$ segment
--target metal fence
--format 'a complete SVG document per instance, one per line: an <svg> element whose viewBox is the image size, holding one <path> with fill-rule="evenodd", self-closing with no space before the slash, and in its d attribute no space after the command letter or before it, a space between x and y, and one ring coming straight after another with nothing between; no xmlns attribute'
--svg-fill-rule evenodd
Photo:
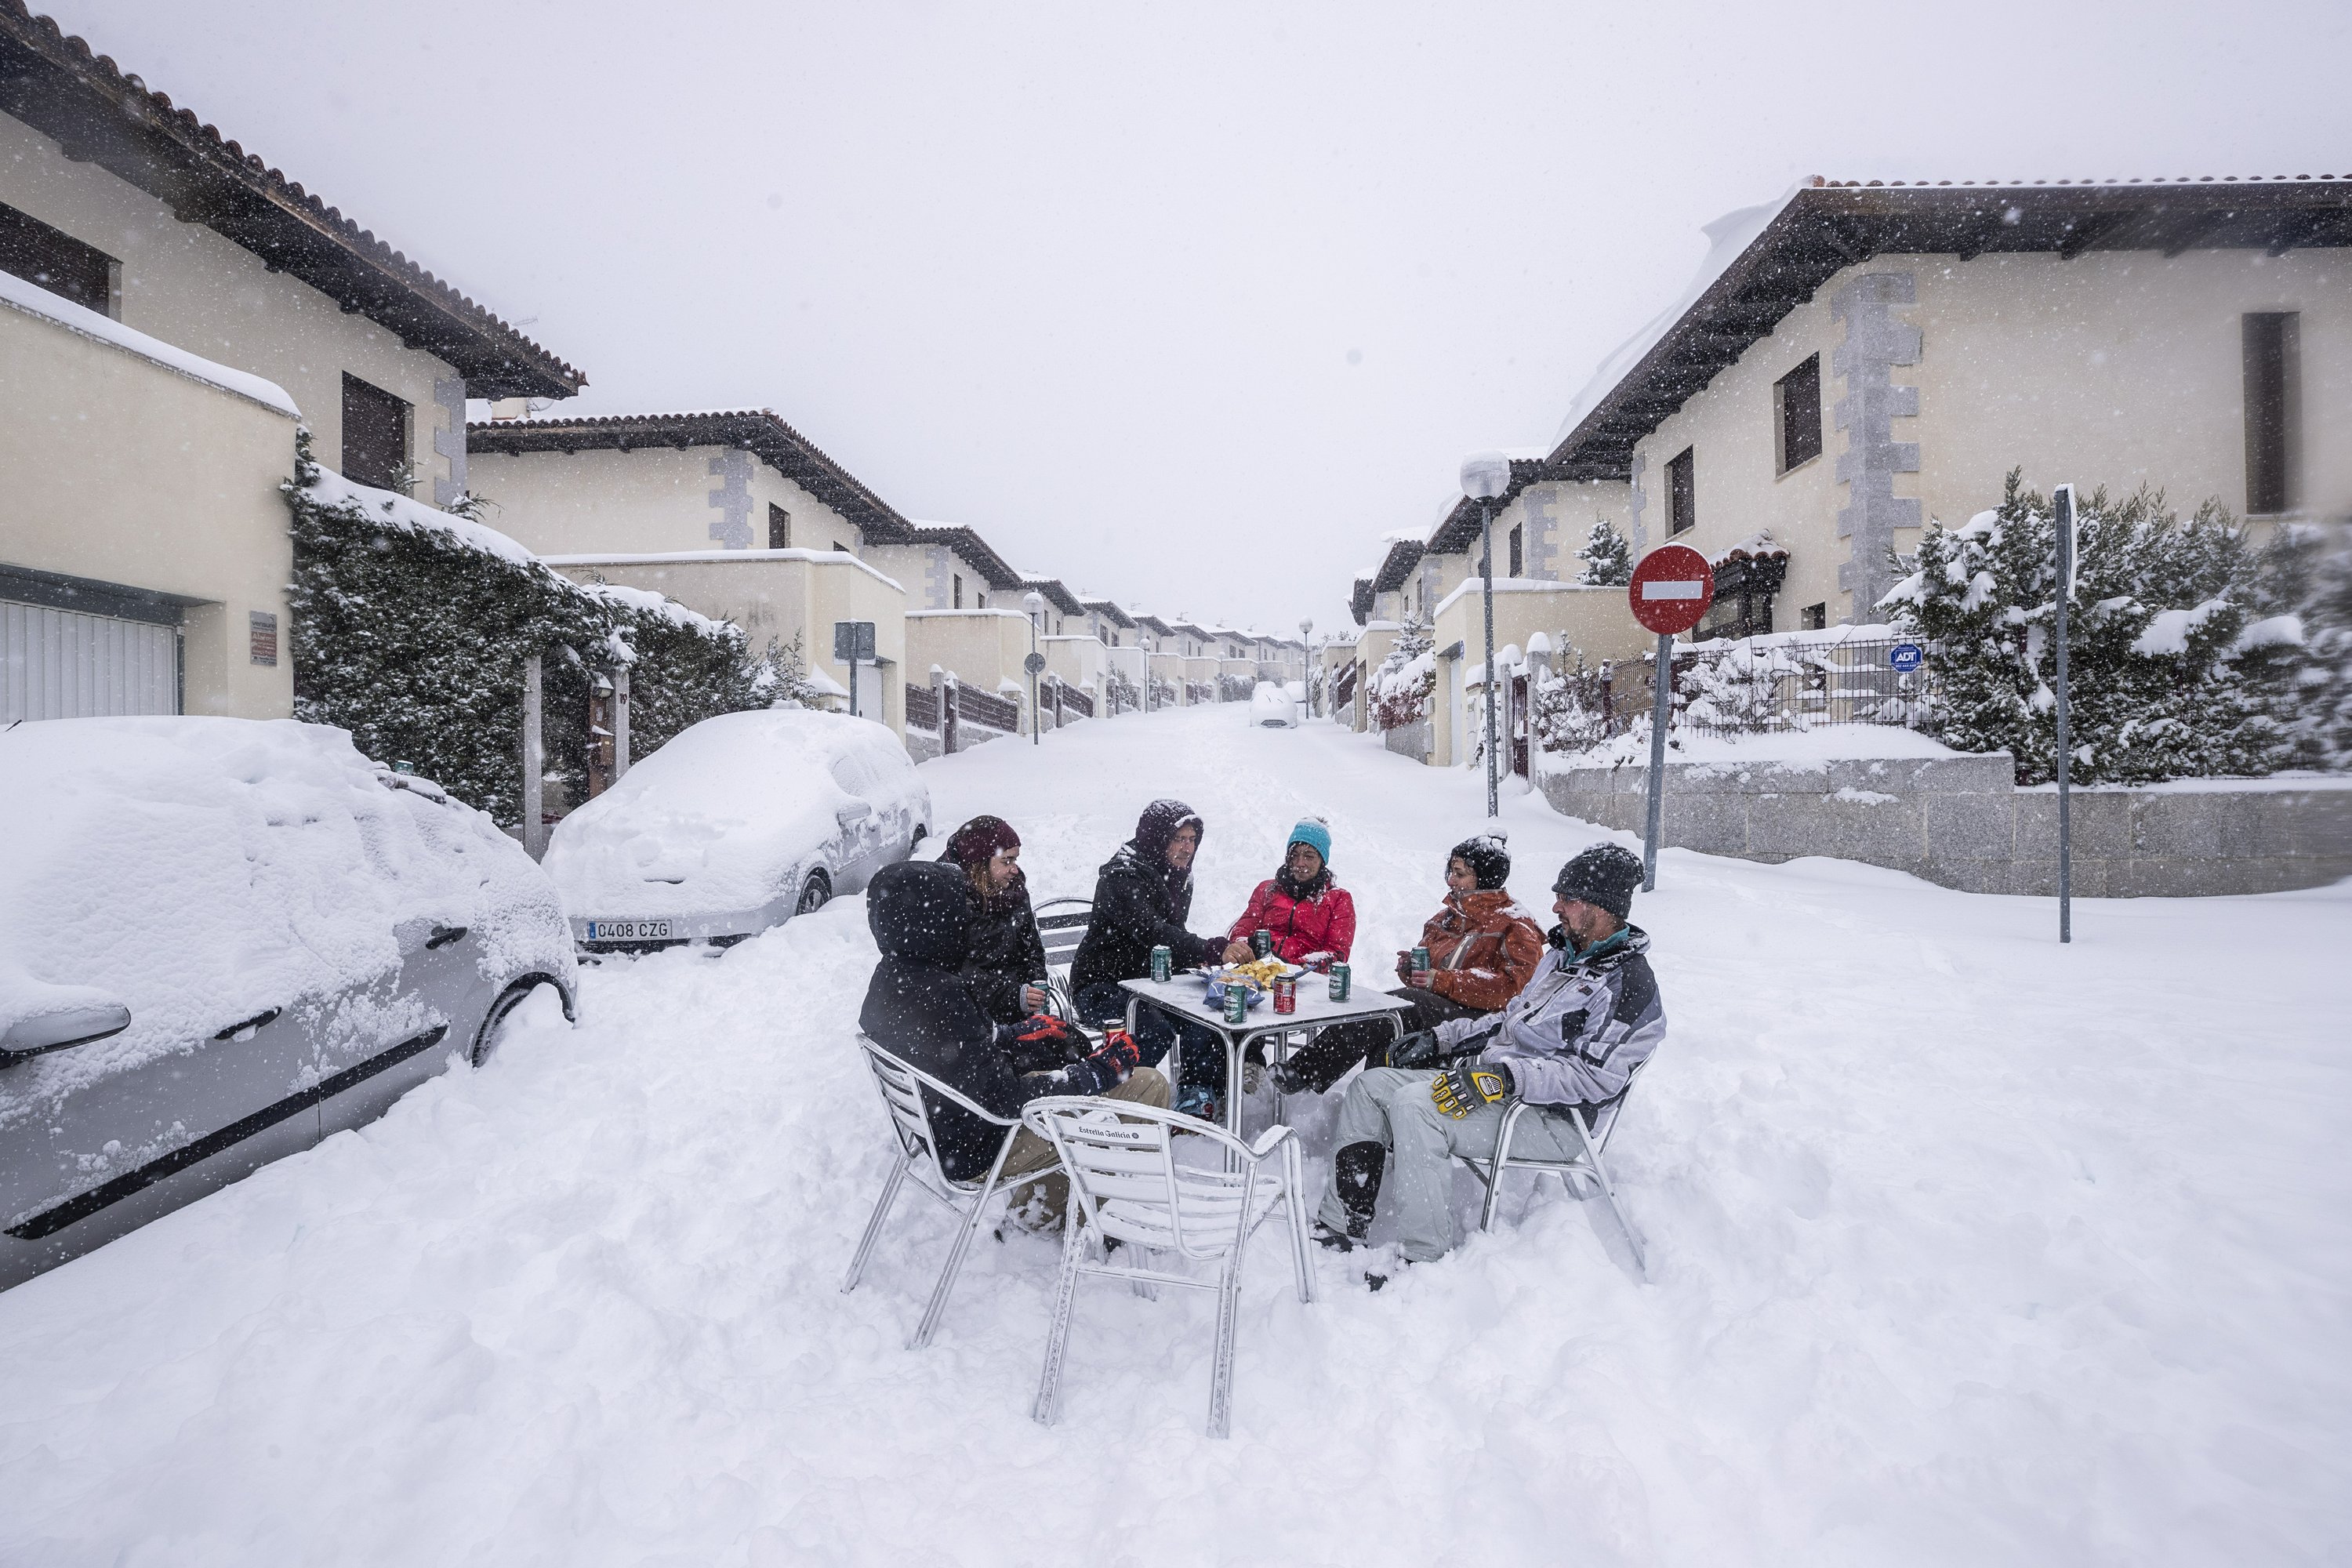
<svg viewBox="0 0 2352 1568"><path fill-rule="evenodd" d="M1789 732L1829 725L1871 724L1905 725L1917 719L1931 690L1933 666L1899 673L1889 661L1897 642L1885 638L1814 641L1772 638L1678 645L1673 656L1675 731L1706 735ZM1654 656L1566 674L1573 705L1588 713L1592 728L1610 737L1622 734L1652 710Z"/></svg>

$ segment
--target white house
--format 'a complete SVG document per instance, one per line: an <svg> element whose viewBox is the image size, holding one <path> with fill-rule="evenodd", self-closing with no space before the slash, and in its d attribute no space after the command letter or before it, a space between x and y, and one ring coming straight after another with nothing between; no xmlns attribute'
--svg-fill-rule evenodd
<svg viewBox="0 0 2352 1568"><path fill-rule="evenodd" d="M317 460L357 480L447 505L468 483L463 415L467 396L564 398L585 378L197 117L42 18L9 4L0 17L0 271L11 281L0 311L0 491L7 507L0 543L0 719L185 710L265 718L290 713L294 689L284 597L292 563L279 483L292 474L294 421L309 426Z"/></svg>

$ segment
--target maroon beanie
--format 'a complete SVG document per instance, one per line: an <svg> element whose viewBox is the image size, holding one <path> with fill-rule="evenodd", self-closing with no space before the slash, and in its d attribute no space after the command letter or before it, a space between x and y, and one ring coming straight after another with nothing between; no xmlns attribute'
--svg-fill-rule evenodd
<svg viewBox="0 0 2352 1568"><path fill-rule="evenodd" d="M1017 833L1008 823L993 816L983 815L973 818L956 830L947 843L946 858L968 869L986 863L999 851L1019 847L1022 842Z"/></svg>

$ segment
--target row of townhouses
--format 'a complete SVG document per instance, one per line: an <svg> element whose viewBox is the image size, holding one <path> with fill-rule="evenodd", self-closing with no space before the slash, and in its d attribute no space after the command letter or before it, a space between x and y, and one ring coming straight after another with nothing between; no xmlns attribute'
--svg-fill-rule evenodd
<svg viewBox="0 0 2352 1568"><path fill-rule="evenodd" d="M352 483L466 510L571 578L651 590L743 628L753 649L795 649L822 699L887 723L921 756L942 744L942 713L961 710L970 739L1089 713L1245 698L1256 680L1307 678L1304 640L1150 614L1012 565L971 528L908 520L770 411L565 418L546 412L586 385L581 373L19 0L0 0L0 720L185 711L266 718L291 713L299 673L286 655L291 548L281 487L294 471L296 426L308 427L313 459ZM853 665L834 656L837 624L871 624L872 654Z"/></svg>
<svg viewBox="0 0 2352 1568"><path fill-rule="evenodd" d="M2352 173L2271 178L2004 184L1811 181L1769 205L1733 214L1709 227L1710 254L1691 287L1607 363L1571 404L1550 447L1512 453L1509 490L1493 505L1496 687L1537 650L1592 664L1639 657L1654 640L1633 623L1623 587L1590 584L1579 552L1604 521L1640 556L1668 541L1699 549L1714 566L1717 595L1692 639L1870 625L1928 520L1957 525L2000 502L2006 475L2020 468L2028 486L2161 489L2183 516L2215 499L2259 536L2291 520L2352 533ZM1352 585L1353 636L1330 640L1319 654L1343 719L1368 725L1367 687L1408 624L1433 639L1432 711L1410 746L1435 765L1469 759L1484 679L1480 505L1456 496L1424 533L1394 536Z"/></svg>

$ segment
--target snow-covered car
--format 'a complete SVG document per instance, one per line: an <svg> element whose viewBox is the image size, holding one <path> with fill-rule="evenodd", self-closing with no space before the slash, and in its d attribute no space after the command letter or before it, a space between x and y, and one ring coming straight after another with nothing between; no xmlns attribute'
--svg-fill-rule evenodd
<svg viewBox="0 0 2352 1568"><path fill-rule="evenodd" d="M904 747L889 728L864 719L808 710L779 709L719 715L688 728L558 825L543 863L570 912L574 938L591 952L698 941L732 942L819 907L835 894L859 891L880 867L906 858L930 829L930 797Z"/></svg>
<svg viewBox="0 0 2352 1568"><path fill-rule="evenodd" d="M359 754L345 731L301 723L210 718L123 718L24 721L0 731L0 811L9 847L0 858L0 1289L19 1282L336 1131L365 1123L457 1056L485 1061L517 1005L544 984L573 1008L575 960L556 890L514 839L428 781L384 770Z"/></svg>
<svg viewBox="0 0 2352 1568"><path fill-rule="evenodd" d="M1296 728L1299 725L1300 701L1284 683L1262 679L1255 684L1249 710L1250 727Z"/></svg>

